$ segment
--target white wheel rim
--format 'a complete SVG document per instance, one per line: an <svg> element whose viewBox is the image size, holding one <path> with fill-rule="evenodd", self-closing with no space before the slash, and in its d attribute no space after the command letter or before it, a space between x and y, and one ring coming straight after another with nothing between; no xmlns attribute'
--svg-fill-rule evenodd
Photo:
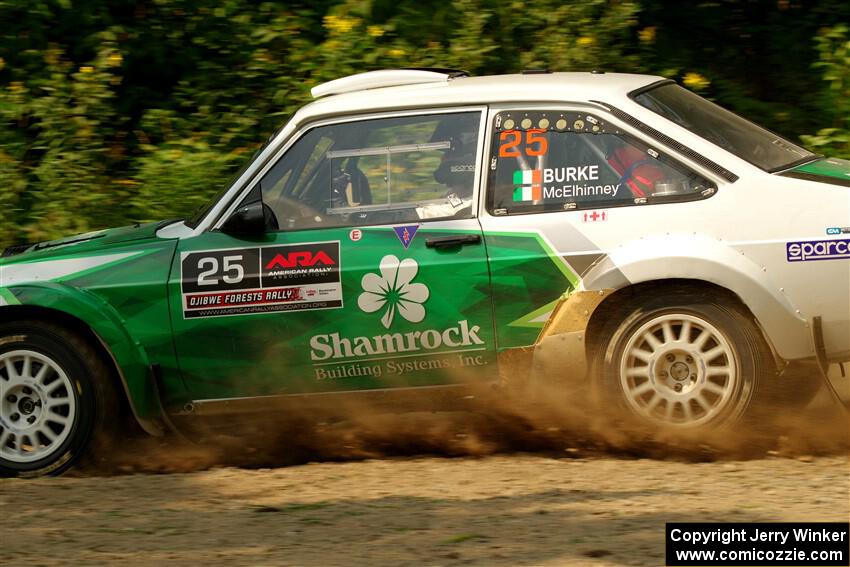
<svg viewBox="0 0 850 567"><path fill-rule="evenodd" d="M77 411L77 399L74 394L72 382L59 364L46 355L28 350L16 350L0 354L0 458L15 463L28 463L45 458L56 452L68 437L73 427Z"/></svg>
<svg viewBox="0 0 850 567"><path fill-rule="evenodd" d="M620 383L628 406L636 413L657 423L682 427L703 426L725 412L734 402L739 380L739 366L735 351L726 337L712 324L695 316L683 314L665 314L652 319L631 334L623 352L620 367Z"/></svg>

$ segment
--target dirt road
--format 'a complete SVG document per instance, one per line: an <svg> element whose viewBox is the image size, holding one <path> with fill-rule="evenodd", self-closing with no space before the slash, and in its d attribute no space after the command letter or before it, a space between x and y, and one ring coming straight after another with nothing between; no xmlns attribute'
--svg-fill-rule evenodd
<svg viewBox="0 0 850 567"><path fill-rule="evenodd" d="M665 521L846 521L850 514L847 456L774 458L737 462L690 463L614 458L554 458L521 454L473 458L419 458L312 464L279 469L246 470L229 468L182 474L2 481L0 494L3 521L0 565L164 564L331 565L662 565Z"/></svg>
<svg viewBox="0 0 850 567"><path fill-rule="evenodd" d="M273 565L314 567L370 565L592 566L663 565L665 521L847 521L850 516L850 469L846 415L835 413L823 395L804 418L777 422L775 437L751 446L742 430L712 450L706 437L684 447L634 440L608 431L599 438L581 438L566 431L537 430L526 421L473 421L441 415L327 424L314 430L298 448L287 442L287 458L255 457L249 444L239 458L197 447L147 439L127 449L118 475L0 480L0 565ZM234 463L255 467L270 459L278 468L238 468Z"/></svg>

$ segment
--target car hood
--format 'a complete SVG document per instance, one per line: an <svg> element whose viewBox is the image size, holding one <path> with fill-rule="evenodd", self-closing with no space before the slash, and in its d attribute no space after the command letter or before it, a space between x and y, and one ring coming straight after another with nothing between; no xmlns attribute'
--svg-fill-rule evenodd
<svg viewBox="0 0 850 567"><path fill-rule="evenodd" d="M797 167L781 174L784 176L818 182L850 187L850 160L835 158L823 158Z"/></svg>
<svg viewBox="0 0 850 567"><path fill-rule="evenodd" d="M0 259L0 265L21 262L27 262L91 252L96 253L101 249L107 249L124 243L158 239L156 235L157 231L163 227L176 221L168 220L102 230L34 244L12 246L6 249Z"/></svg>

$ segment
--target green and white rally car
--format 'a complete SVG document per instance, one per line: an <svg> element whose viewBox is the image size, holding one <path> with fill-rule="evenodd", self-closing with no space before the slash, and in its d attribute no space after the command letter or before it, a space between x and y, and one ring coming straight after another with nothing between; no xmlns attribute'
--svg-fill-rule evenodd
<svg viewBox="0 0 850 567"><path fill-rule="evenodd" d="M820 157L660 77L601 73L534 73L473 78L448 70L386 70L346 77L313 88L314 101L297 112L210 203L191 218L108 230L7 249L0 262L0 471L4 475L58 473L94 449L130 414L151 435L160 435L188 419L256 411L285 412L288 404L320 404L342 396L395 402L420 396L450 404L468 396L470 389L522 375L564 391L563 404L588 383L602 412L619 407L637 423L693 428L731 426L782 391L792 393L784 408L805 404L822 382L816 373L798 371L816 359L822 367L850 358L850 161Z"/></svg>

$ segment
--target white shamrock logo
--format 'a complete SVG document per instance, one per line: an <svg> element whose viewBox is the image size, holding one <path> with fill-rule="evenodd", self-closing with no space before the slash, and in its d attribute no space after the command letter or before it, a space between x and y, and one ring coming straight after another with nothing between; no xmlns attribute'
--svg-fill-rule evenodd
<svg viewBox="0 0 850 567"><path fill-rule="evenodd" d="M429 298L430 293L427 286L421 283L411 283L418 271L418 265L415 260L408 258L401 261L394 255L387 255L382 258L379 266L380 274L368 273L363 276L361 283L363 291L358 298L358 305L363 312L370 313L387 308L380 320L385 328L389 329L397 312L406 320L413 323L422 322L426 313L422 304Z"/></svg>

